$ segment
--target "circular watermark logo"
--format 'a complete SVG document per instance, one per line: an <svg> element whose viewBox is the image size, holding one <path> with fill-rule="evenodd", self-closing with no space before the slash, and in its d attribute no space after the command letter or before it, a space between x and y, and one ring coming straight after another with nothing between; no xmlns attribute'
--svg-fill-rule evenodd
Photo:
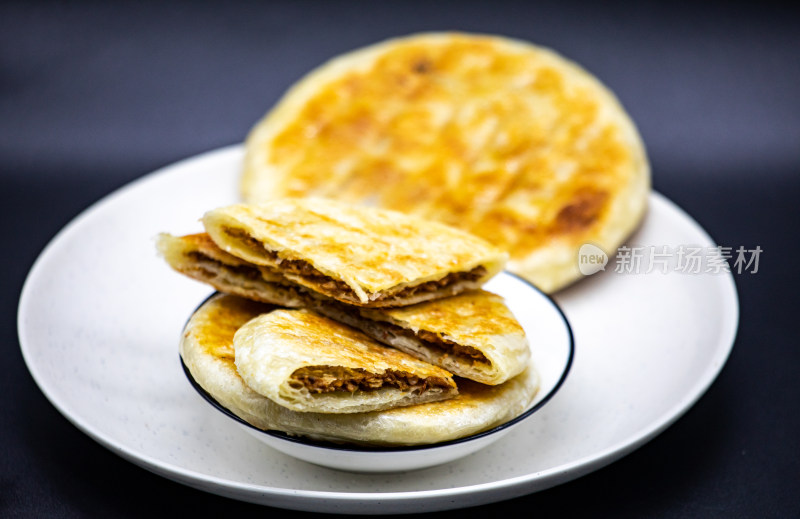
<svg viewBox="0 0 800 519"><path fill-rule="evenodd" d="M581 273L586 276L594 274L599 271L604 270L608 262L608 255L599 246L588 243L581 246L578 253L578 267Z"/></svg>

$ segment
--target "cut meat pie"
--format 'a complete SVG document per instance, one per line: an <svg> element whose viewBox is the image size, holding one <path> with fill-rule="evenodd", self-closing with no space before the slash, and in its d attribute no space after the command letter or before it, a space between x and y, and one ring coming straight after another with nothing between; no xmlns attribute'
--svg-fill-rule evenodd
<svg viewBox="0 0 800 519"><path fill-rule="evenodd" d="M401 306L448 296L479 287L503 268L507 255L480 238L442 224L423 220L392 211L351 205L324 199L281 199L258 205L235 205L210 211L203 217L203 224L214 242L230 254L283 275L291 281L329 297L349 304L372 307Z"/></svg>
<svg viewBox="0 0 800 519"><path fill-rule="evenodd" d="M349 308L344 305L318 302L317 311L363 331L368 335L420 359L441 367L456 375L486 384L500 384L522 372L529 364L530 350L524 331L500 296L483 290L477 290L440 300L427 302L400 308Z"/></svg>
<svg viewBox="0 0 800 519"><path fill-rule="evenodd" d="M237 372L234 362L233 336L237 329L256 316L271 311L273 307L230 295L217 294L204 303L192 316L186 326L180 344L180 352L184 363L194 380L218 402L246 421L261 429L276 430L317 439L360 444L393 446L430 444L459 438L480 432L510 420L525 410L537 393L540 380L532 366L503 385L489 386L465 380L458 380L459 393L455 398L417 405L364 413L333 414L292 411L255 392L247 386Z"/></svg>
<svg viewBox="0 0 800 519"><path fill-rule="evenodd" d="M233 340L237 370L247 385L256 392L289 409L302 412L339 413L366 412L447 399L455 396L458 391L450 373L401 352L378 343L360 332L323 316L304 310L286 310L280 309L254 318L237 331Z"/></svg>
<svg viewBox="0 0 800 519"><path fill-rule="evenodd" d="M290 282L280 274L240 259L220 249L206 232L178 237L163 233L157 236L156 246L160 253L173 269L191 278L208 284L220 291L241 296L256 301L296 308L306 306L309 297L307 290Z"/></svg>
<svg viewBox="0 0 800 519"><path fill-rule="evenodd" d="M343 304L291 283L280 275L237 258L219 249L206 234L172 237L164 234L159 237L159 249L173 268L193 278L210 284L220 291L263 302L294 308L308 308L361 330L374 339L399 349L417 358L446 369L456 375L487 384L499 384L519 374L527 365L531 353L523 330L500 296L481 290L468 292L452 297L399 308L361 308Z"/></svg>

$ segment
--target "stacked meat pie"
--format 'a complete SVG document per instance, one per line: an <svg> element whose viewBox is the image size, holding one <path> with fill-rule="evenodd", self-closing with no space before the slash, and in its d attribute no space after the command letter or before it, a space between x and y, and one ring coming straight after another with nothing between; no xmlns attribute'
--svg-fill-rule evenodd
<svg viewBox="0 0 800 519"><path fill-rule="evenodd" d="M518 415L530 404L538 388L538 378L530 363L530 349L523 330L499 296L479 288L504 267L507 255L481 239L452 227L391 211L314 198L276 200L256 205L235 205L210 211L202 218L206 233L183 236L159 235L157 247L172 268L221 291L205 302L188 321L181 344L181 356L192 377L217 401L256 427L332 441L379 445L410 445L434 443L462 437L493 427Z"/></svg>

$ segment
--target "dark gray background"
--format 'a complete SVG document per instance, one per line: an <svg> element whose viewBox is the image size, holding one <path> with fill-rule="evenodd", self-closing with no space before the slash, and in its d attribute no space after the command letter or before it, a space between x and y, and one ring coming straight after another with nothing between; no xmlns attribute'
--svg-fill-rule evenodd
<svg viewBox="0 0 800 519"><path fill-rule="evenodd" d="M176 160L239 141L293 81L328 57L384 38L424 30L454 29L502 34L549 46L584 65L615 91L640 128L652 161L654 186L693 215L722 246L763 247L759 274L736 276L742 308L740 330L732 356L715 384L690 412L652 442L603 470L551 490L472 510L500 517L514 512L629 517L800 517L800 384L796 381L800 358L796 337L798 236L796 203L800 196L800 22L795 12L770 6L673 4L657 7L634 1L595 4L590 2L427 2L395 3L169 3L4 3L0 9L0 209L2 213L2 372L0 392L0 516L137 516L172 513L279 514L283 513L195 491L152 474L117 457L74 428L44 398L26 370L19 351L15 321L18 296L27 270L48 240L87 205L129 181Z"/></svg>

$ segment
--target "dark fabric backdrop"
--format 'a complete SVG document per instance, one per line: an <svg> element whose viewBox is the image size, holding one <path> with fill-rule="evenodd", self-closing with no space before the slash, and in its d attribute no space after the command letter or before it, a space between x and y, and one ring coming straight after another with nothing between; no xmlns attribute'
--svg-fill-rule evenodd
<svg viewBox="0 0 800 519"><path fill-rule="evenodd" d="M270 3L254 2L186 3L3 3L0 9L0 210L2 214L2 323L0 396L0 517L144 516L151 514L289 514L206 494L151 474L101 447L67 422L45 399L24 367L16 334L16 306L26 272L47 241L84 207L118 187L161 166L203 151L237 142L294 80L330 56L391 36L424 30L463 30L503 34L550 46L585 66L616 92L638 125L650 152L655 188L682 206L722 245L763 248L759 273L736 276L741 306L741 326L731 358L712 388L684 417L647 445L604 469L551 490L472 510L498 517L514 513L635 517L800 517L800 385L797 381L800 355L796 338L798 273L791 265L800 257L796 205L800 190L800 18L793 11L762 5L671 3L659 7L643 2L492 2Z"/></svg>

